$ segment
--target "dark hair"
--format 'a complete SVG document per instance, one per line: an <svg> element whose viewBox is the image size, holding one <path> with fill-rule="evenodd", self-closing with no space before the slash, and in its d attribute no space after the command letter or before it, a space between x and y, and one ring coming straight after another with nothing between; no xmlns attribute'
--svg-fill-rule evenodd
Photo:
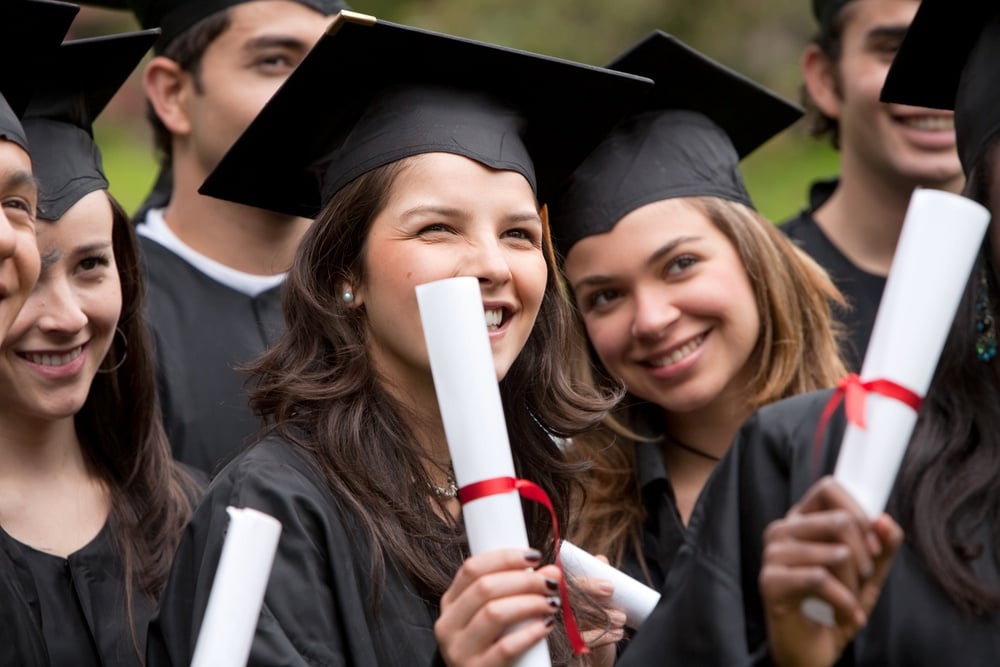
<svg viewBox="0 0 1000 667"><path fill-rule="evenodd" d="M198 485L174 462L160 416L157 400L153 357L143 311L144 286L135 231L123 207L108 193L113 213L112 246L122 291L122 308L113 345L92 383L86 401L75 417L75 425L85 459L91 468L107 485L111 499L110 523L122 562L125 585L125 603L129 610L136 590L155 603L166 581L175 548L192 508Z"/></svg>
<svg viewBox="0 0 1000 667"><path fill-rule="evenodd" d="M465 538L459 522L450 519L439 499L429 498L425 456L412 436L411 411L388 392L366 353L365 307L348 307L341 299L343 284L363 282L367 268L361 259L371 223L385 205L397 177L417 156L369 171L340 190L318 216L301 243L284 288L283 303L288 330L278 343L253 365L254 383L251 389L251 407L264 419L265 429L286 439L309 455L337 499L356 516L371 546L372 597L378 602L385 580L386 556L391 557L429 600L439 600L466 556ZM573 386L557 351L584 345L573 323L571 308L559 284L548 232L543 242L549 271L545 296L531 336L500 386L516 471L545 489L553 501L560 524L566 526L568 501L579 466L569 464L552 436L568 436L595 425L611 404L610 398ZM531 502L524 505L530 543L552 558L554 547L547 511ZM553 649L567 641L553 636ZM568 644L556 650L556 656L568 653Z"/></svg>
<svg viewBox="0 0 1000 667"><path fill-rule="evenodd" d="M202 93L201 65L205 50L230 26L230 10L224 9L212 14L196 23L165 46L160 55L176 62L181 69L191 75L194 88L197 93ZM164 162L168 164L172 157L172 135L157 115L152 105L147 102L147 118L151 124L155 149L160 153Z"/></svg>
<svg viewBox="0 0 1000 667"><path fill-rule="evenodd" d="M811 44L815 45L829 62L835 93L839 96L842 92L842 85L839 64L842 53L842 41L843 33L849 18L854 9L853 3L848 3L836 13L831 21L821 24L819 31L811 40ZM800 88L800 101L806 112L805 121L809 135L815 138L822 138L827 135L831 144L835 149L839 149L840 143L839 121L823 113L809 94L807 87L803 84Z"/></svg>
<svg viewBox="0 0 1000 667"><path fill-rule="evenodd" d="M1000 379L995 362L985 363L976 357L977 286L986 279L990 304L998 304L996 262L987 237L968 282L923 406L896 484L898 496L894 508L909 541L937 583L960 609L972 615L1000 611L1000 588L989 585L974 574L969 562L986 553L1000 554L1000 488L995 479L1000 466ZM998 177L997 165L1000 142L997 137L969 175L964 194L988 207L991 182ZM988 533L981 532L984 524L993 527ZM990 224L990 232L996 232L996 220ZM983 539L992 539L992 548L983 543Z"/></svg>

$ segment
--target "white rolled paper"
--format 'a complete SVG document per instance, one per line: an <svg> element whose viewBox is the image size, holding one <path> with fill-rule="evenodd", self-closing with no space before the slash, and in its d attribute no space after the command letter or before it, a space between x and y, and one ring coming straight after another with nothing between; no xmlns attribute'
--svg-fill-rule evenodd
<svg viewBox="0 0 1000 667"><path fill-rule="evenodd" d="M458 277L419 285L416 291L435 389L457 484L460 488L477 482L500 477L514 477L515 473L478 279L471 277ZM511 492L485 497L463 504L462 512L472 554L507 548L529 548L519 493ZM526 652L516 664L522 667L546 667L551 664L546 640L542 640Z"/></svg>
<svg viewBox="0 0 1000 667"><path fill-rule="evenodd" d="M911 199L878 311L860 375L861 381L888 379L924 398L926 394L990 219L989 210L964 196L936 190L916 189ZM870 392L866 398L866 428L848 423L833 477L852 494L870 518L875 519L883 512L917 420L917 412L900 401ZM833 611L824 601L811 599L803 601L803 612L818 622L833 625ZM974 363L971 350L969 363Z"/></svg>
<svg viewBox="0 0 1000 667"><path fill-rule="evenodd" d="M924 397L927 392L990 218L988 210L966 197L938 190L917 189L912 196L885 288L860 376L863 381L886 378ZM872 520L883 512L917 419L916 413L908 406L891 398L872 393L866 399L866 429L848 423L834 475L838 482L849 490Z"/></svg>
<svg viewBox="0 0 1000 667"><path fill-rule="evenodd" d="M282 527L280 522L271 516L251 508L236 508L231 506L226 508L230 518L226 536L190 667L245 667L248 659Z"/></svg>
<svg viewBox="0 0 1000 667"><path fill-rule="evenodd" d="M637 630L650 614L660 599L660 593L603 561L564 539L561 543L560 556L564 569L575 577L591 577L607 579L612 582L615 589L610 601L627 615L627 626Z"/></svg>

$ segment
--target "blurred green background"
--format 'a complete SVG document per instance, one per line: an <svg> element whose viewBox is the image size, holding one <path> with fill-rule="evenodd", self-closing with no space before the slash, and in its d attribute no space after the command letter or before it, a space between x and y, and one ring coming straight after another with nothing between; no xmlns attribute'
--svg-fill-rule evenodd
<svg viewBox="0 0 1000 667"><path fill-rule="evenodd" d="M598 65L606 63L654 29L662 29L734 69L797 101L800 85L798 58L814 29L809 0L357 0L351 3L355 10L397 22ZM750 155L743 163L747 185L761 213L777 222L797 212L805 203L809 182L837 172L837 156L827 143L808 138L801 122ZM97 122L94 132L101 147L112 192L130 212L136 209L155 179L156 161L145 117L145 107L137 71ZM136 21L127 13L84 7L73 26L72 37L82 37L136 29Z"/></svg>

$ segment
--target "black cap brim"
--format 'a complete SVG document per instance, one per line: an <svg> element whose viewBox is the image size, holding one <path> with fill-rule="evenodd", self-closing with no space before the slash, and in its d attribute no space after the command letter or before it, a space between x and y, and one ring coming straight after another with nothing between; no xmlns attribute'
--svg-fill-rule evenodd
<svg viewBox="0 0 1000 667"><path fill-rule="evenodd" d="M77 5L49 0L4 0L0 5L0 62L5 63L0 69L0 135L18 144L27 150L27 142L17 119L24 113L39 78L39 73L46 65L50 57L55 53L79 10Z"/></svg>
<svg viewBox="0 0 1000 667"><path fill-rule="evenodd" d="M994 0L923 0L899 48L886 77L880 97L883 102L955 110L955 123L959 156L967 174L989 141L1000 129L1000 85L996 84L1000 70L1000 8Z"/></svg>
<svg viewBox="0 0 1000 667"><path fill-rule="evenodd" d="M696 111L708 117L728 135L740 158L744 157L801 118L804 112L800 107L741 74L711 59L663 31L656 30L609 64L609 68L650 78L656 83L641 107L646 110L661 109Z"/></svg>
<svg viewBox="0 0 1000 667"><path fill-rule="evenodd" d="M321 187L310 167L337 146L341 136L357 122L373 98L392 84L436 85L487 92L505 98L527 118L528 130L523 142L537 162L538 195L543 201L624 114L637 104L652 82L641 77L614 73L605 69L399 25L342 11L326 33L209 176L199 192L215 197L298 216L314 217L322 206Z"/></svg>
<svg viewBox="0 0 1000 667"><path fill-rule="evenodd" d="M125 82L158 37L158 29L77 40L63 43L43 74L22 120L30 143L35 174L40 186L38 210L39 217L48 220L58 220L85 195L108 187L99 151L92 137L92 124Z"/></svg>

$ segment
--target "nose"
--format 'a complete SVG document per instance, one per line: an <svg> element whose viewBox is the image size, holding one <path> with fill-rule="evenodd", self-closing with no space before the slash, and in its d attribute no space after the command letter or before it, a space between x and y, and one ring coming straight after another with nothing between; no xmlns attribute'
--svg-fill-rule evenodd
<svg viewBox="0 0 1000 667"><path fill-rule="evenodd" d="M0 207L0 259L6 259L13 256L17 251L18 236L14 229L3 208L4 207Z"/></svg>
<svg viewBox="0 0 1000 667"><path fill-rule="evenodd" d="M504 284L511 280L512 274L507 255L497 239L485 239L476 244L471 250L471 256L469 260L469 267L471 274L477 277L481 285L491 286Z"/></svg>
<svg viewBox="0 0 1000 667"><path fill-rule="evenodd" d="M44 292L40 305L42 313L38 320L38 326L42 331L49 333L70 335L75 334L84 328L88 323L89 319L82 306L78 297L66 280L48 282L43 288Z"/></svg>
<svg viewBox="0 0 1000 667"><path fill-rule="evenodd" d="M635 310L632 326L632 335L637 338L646 339L658 339L665 335L670 328L680 317L681 311L675 304L668 290L651 288L638 288L635 295Z"/></svg>

